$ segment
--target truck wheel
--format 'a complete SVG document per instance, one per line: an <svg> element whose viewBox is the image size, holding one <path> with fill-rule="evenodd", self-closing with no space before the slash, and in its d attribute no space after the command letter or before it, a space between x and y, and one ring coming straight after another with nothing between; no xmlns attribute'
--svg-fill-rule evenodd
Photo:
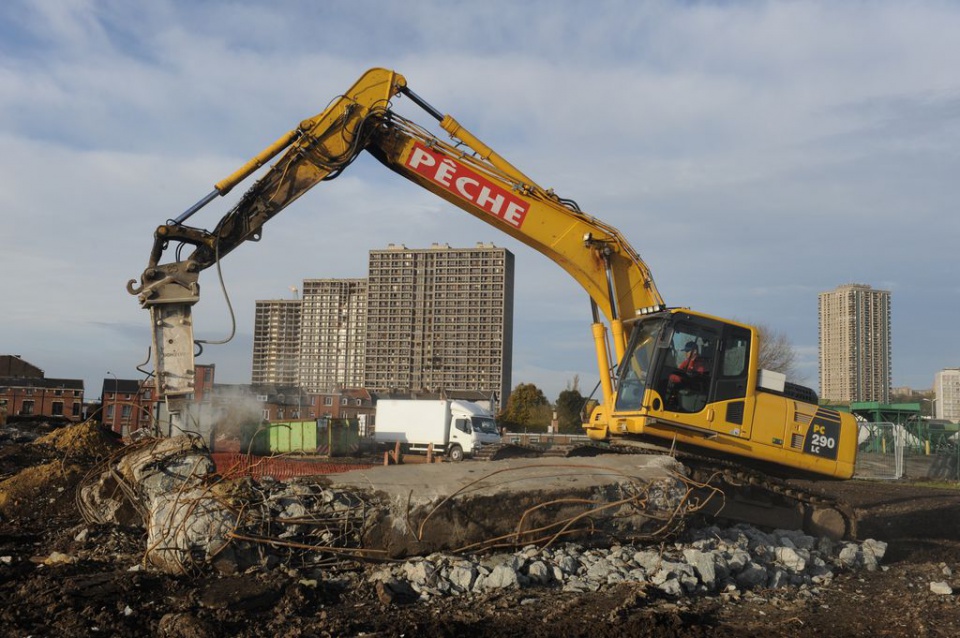
<svg viewBox="0 0 960 638"><path fill-rule="evenodd" d="M464 458L464 453L462 448L458 445L452 445L448 451L448 455L451 461L456 462L461 462Z"/></svg>

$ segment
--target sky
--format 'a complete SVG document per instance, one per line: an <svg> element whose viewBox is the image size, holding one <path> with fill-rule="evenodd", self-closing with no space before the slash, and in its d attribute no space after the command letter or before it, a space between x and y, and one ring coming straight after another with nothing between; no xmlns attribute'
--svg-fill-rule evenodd
<svg viewBox="0 0 960 638"><path fill-rule="evenodd" d="M620 230L647 263L667 304L760 325L786 336L798 354L799 380L817 389L818 293L852 282L892 292L892 385L929 389L938 370L960 366L958 257L960 181L960 3L949 1L682 2L535 0L310 1L118 0L8 0L0 4L0 268L3 272L0 354L17 354L55 378L84 379L87 398L97 398L105 378L142 378L150 341L148 314L125 288L147 265L154 230L211 192L212 186L303 119L315 115L371 66L402 72L412 90L460 123L530 177ZM587 295L552 261L388 171L366 155L335 180L315 187L265 226L261 242L245 244L222 260L223 287L235 312L236 336L226 345L207 347L199 362L215 364L218 383L249 383L255 300L290 298L303 279L365 277L368 252L394 243L422 249L436 242L461 248L489 241L516 254L513 384L535 383L551 401L577 380L584 395L598 382ZM194 309L196 337L213 341L231 335L231 317L215 271L201 275L202 299ZM204 208L189 223L211 229L254 179ZM431 118L406 99L394 109L439 134Z"/></svg>

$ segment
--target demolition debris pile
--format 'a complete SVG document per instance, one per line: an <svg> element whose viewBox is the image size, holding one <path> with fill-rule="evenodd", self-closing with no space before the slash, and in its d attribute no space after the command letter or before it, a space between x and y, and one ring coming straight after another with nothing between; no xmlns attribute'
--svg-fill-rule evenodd
<svg viewBox="0 0 960 638"><path fill-rule="evenodd" d="M211 566L221 573L232 574L279 565L315 567L356 559L382 559L418 555L426 558L376 570L372 577L381 592L423 597L535 585L559 587L566 591L593 591L623 581L646 582L668 595L818 585L831 579L835 569L876 568L886 548L882 542L836 543L794 531L762 532L746 526L697 530L686 545L670 545L698 504L682 477L658 459L653 472L640 481L633 459L611 459L612 466L550 460L377 469L334 478L284 482L219 476L202 441L192 437L148 439L122 447L88 423L36 440L73 459L97 459L79 481L79 468L56 459L25 469L0 487L3 503L24 501L24 476L31 491L42 492L38 477L64 482L68 472L78 483L78 507L86 523L146 528L145 565L168 574L199 573ZM640 541L656 542L656 549L644 548ZM482 553L513 548L514 553Z"/></svg>
<svg viewBox="0 0 960 638"><path fill-rule="evenodd" d="M186 436L141 441L108 458L86 475L78 491L81 512L88 523L143 526L148 533L145 563L169 574L190 573L212 565L223 573L238 573L264 563L269 553L289 564L315 564L333 559L396 558L442 551L475 551L565 540L608 543L610 538L663 539L676 532L699 503L672 460L659 458L615 459L589 465L577 460L529 460L481 464L450 464L378 468L327 478L301 479L291 483L220 476L200 440Z"/></svg>
<svg viewBox="0 0 960 638"><path fill-rule="evenodd" d="M594 592L626 582L641 583L672 597L719 594L735 599L744 592L762 589L800 588L815 593L818 587L829 583L838 571L859 569L876 570L886 550L886 543L870 540L861 543L832 541L826 538L815 538L796 531L782 530L766 533L743 524L729 528L710 527L691 531L683 541L662 546L616 546L604 549L588 549L570 542L557 547L527 547L518 552L477 557L436 555L379 569L370 576L382 598L408 600L477 593L489 590L547 586L570 592Z"/></svg>

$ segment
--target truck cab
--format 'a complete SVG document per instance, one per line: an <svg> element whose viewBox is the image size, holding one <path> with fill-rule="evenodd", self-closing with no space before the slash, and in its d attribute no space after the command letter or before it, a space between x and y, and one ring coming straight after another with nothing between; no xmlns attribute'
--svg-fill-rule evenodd
<svg viewBox="0 0 960 638"><path fill-rule="evenodd" d="M497 444L501 442L498 426L493 416L477 404L463 401L454 401L451 405L452 426L450 432L450 445L456 444L460 445L466 456L472 456L478 453L484 445Z"/></svg>

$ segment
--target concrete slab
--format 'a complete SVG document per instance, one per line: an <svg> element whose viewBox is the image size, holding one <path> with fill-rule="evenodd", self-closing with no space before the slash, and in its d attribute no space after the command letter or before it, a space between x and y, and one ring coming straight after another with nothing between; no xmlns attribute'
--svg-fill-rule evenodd
<svg viewBox="0 0 960 638"><path fill-rule="evenodd" d="M361 546L381 551L390 557L428 554L437 551L465 551L570 541L591 544L632 542L665 536L683 517L688 488L682 477L682 467L669 457L650 455L605 455L600 457L559 459L551 458L406 465L371 468L331 476L324 482L328 487L358 494L370 506Z"/></svg>

